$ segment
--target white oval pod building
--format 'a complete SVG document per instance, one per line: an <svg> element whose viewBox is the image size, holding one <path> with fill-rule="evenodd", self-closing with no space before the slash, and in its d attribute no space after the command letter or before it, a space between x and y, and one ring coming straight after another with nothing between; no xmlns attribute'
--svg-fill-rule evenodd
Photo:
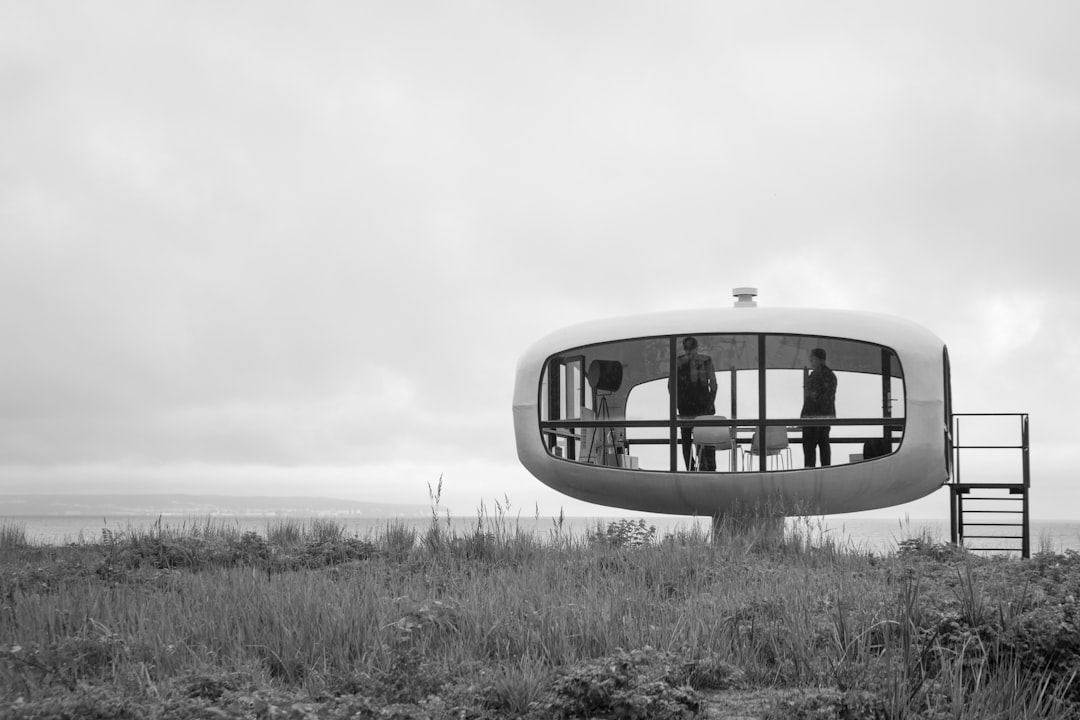
<svg viewBox="0 0 1080 720"><path fill-rule="evenodd" d="M512 404L519 460L537 479L566 495L596 504L656 513L718 516L742 508L762 508L769 514L833 514L887 507L923 497L947 483L951 473L949 364L946 344L927 329L901 318L865 312L757 307L745 297L733 308L658 313L583 323L553 333L533 344L519 360ZM832 374L836 394L823 405L816 400ZM824 357L824 368L815 369L814 356ZM809 456L803 442L814 440Z"/></svg>

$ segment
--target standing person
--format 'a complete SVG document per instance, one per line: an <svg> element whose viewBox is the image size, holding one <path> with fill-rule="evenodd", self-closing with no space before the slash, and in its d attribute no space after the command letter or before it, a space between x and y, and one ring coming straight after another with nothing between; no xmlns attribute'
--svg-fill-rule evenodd
<svg viewBox="0 0 1080 720"><path fill-rule="evenodd" d="M686 336L682 342L685 353L678 356L675 386L677 410L679 419L690 419L698 416L715 414L715 400L717 388L713 363L709 356L698 354L698 340L692 336ZM692 427L683 427L682 432L682 451L685 467L689 470L695 469L695 463L692 457ZM707 447L702 451L701 470L716 470L715 448ZM669 393L672 389L672 383L669 378Z"/></svg>
<svg viewBox="0 0 1080 720"><path fill-rule="evenodd" d="M811 371L804 388L804 402L800 417L804 418L817 417L836 417L835 400L837 381L835 374L826 364L826 351L821 348L816 348L811 351ZM815 451L820 448L820 463L822 467L831 465L831 450L829 440L830 426L805 426L803 432L804 467L815 467Z"/></svg>

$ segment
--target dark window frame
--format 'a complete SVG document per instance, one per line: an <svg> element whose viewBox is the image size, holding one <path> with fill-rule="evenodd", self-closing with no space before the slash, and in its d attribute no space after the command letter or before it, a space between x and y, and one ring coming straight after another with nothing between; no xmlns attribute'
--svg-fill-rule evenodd
<svg viewBox="0 0 1080 720"><path fill-rule="evenodd" d="M834 441L840 444L851 444L876 439L886 440L890 449L886 454L870 459L875 460L895 454L900 448L892 449L894 433L899 432L901 446L906 433L908 397L906 375L895 350L879 343L851 338L804 333L756 332L686 332L632 337L586 344L554 353L545 359L538 386L538 408L542 407L544 382L548 380L548 398L560 400L566 394L561 378L557 388L552 388L550 371L556 361L566 368L569 361L579 361L584 372L588 349L621 343L666 339L669 346L668 379L677 363L679 339L687 336L704 337L728 336L757 337L758 417L745 419L729 418L722 420L678 420L675 393L669 393L669 418L652 420L600 419L589 420L551 419L552 406L548 407L548 420L540 420L538 429L549 457L584 464L576 459L572 441L566 457L554 456L553 451L560 436L567 437L580 428L621 429L638 428L665 428L669 430L667 439L660 438L631 440L624 435L624 451L632 445L665 444L670 447L668 470L642 469L633 472L689 472L678 468L681 427L727 426L734 430L739 427L754 427L761 437L765 437L766 427L845 426L881 426L883 438L860 437L840 438ZM881 372L876 374L882 378L882 418L767 418L768 371L782 368L767 368L767 343L769 337L795 337L816 338L861 344L880 348L882 357ZM891 399L892 363L895 359L903 391L904 413L902 418L892 417ZM766 472L767 454L759 453L757 472ZM585 407L585 379L583 371L578 406ZM809 468L794 468L777 472L800 472ZM628 400L633 388L626 392ZM948 373L946 348L946 378Z"/></svg>

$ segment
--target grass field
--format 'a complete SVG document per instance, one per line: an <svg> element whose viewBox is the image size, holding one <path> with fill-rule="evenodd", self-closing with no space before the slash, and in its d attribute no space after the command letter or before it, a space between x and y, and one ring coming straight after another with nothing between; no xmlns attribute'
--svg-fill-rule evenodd
<svg viewBox="0 0 1080 720"><path fill-rule="evenodd" d="M908 538L886 556L836 546L798 522L781 537L720 533L716 539L694 532L658 538L645 521L620 521L571 537L555 522L548 533L523 533L502 513L478 515L475 531L455 534L434 510L431 526L422 532L391 523L368 537L351 537L334 521L275 523L259 534L206 522L120 533L60 547L29 544L19 526L0 526L0 718L720 718L1080 718L1080 604L1080 554L1042 552L1029 561L973 557L924 537Z"/></svg>

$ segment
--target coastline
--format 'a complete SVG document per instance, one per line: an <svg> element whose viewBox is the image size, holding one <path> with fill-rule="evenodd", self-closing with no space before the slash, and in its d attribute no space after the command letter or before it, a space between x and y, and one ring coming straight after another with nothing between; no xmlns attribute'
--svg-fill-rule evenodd
<svg viewBox="0 0 1080 720"><path fill-rule="evenodd" d="M326 520L343 524L348 534L361 538L377 533L389 525L402 525L422 531L431 525L431 515L368 517L327 513L318 515L231 513L204 514L180 512L152 514L82 514L26 516L0 514L0 524L23 528L30 542L53 545L98 541L104 529L110 532L143 531L161 524L173 528L210 525L237 528L265 535L269 527L284 522ZM788 526L800 525L805 532L822 534L852 548L878 552L894 550L901 541L924 534L941 541L949 539L949 522L947 518L925 518L895 519L829 516L788 519ZM1041 549L1057 552L1080 549L1080 522L1031 520L1031 547L1033 553ZM559 518L542 516L474 517L440 517L440 522L461 533L475 529L478 524L494 524L523 532L546 534L559 523ZM658 537L692 528L708 530L708 519L677 516L652 516L639 518L655 528ZM604 524L632 518L613 516L565 516L562 522L567 531L580 534Z"/></svg>

